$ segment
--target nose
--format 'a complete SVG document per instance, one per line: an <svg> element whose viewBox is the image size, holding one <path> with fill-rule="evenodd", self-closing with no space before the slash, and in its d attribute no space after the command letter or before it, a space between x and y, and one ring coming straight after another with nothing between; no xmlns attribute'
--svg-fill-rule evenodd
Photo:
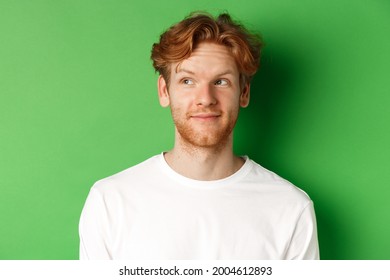
<svg viewBox="0 0 390 280"><path fill-rule="evenodd" d="M211 85L205 85L201 87L200 87L196 95L196 105L201 106L205 106L205 107L213 105L217 103L217 99L215 97L215 91Z"/></svg>

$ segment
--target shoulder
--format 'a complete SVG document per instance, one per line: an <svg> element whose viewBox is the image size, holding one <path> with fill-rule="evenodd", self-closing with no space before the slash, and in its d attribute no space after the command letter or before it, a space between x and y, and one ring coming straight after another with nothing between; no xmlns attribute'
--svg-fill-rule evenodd
<svg viewBox="0 0 390 280"><path fill-rule="evenodd" d="M256 187L256 188L262 195L267 194L271 195L283 201L288 202L298 202L303 205L308 205L311 201L311 200L307 193L289 181L283 178L274 172L269 170L252 160L249 159L252 166L251 171L247 176L248 180L252 181Z"/></svg>
<svg viewBox="0 0 390 280"><path fill-rule="evenodd" d="M127 187L130 185L135 185L139 182L143 182L147 181L147 179L152 177L151 174L155 174L156 169L158 169L160 159L161 155L156 155L138 164L128 168L115 174L105 178L99 180L93 185L92 189L102 194L106 194L108 191L111 192L115 190L119 191L124 188L128 189Z"/></svg>

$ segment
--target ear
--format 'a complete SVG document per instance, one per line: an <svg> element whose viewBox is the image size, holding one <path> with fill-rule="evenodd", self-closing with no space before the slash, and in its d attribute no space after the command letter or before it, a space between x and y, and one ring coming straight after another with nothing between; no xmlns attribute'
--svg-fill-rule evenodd
<svg viewBox="0 0 390 280"><path fill-rule="evenodd" d="M246 84L245 84L241 92L240 99L240 105L242 108L246 108L249 104L250 96L250 84L248 83Z"/></svg>
<svg viewBox="0 0 390 280"><path fill-rule="evenodd" d="M170 101L169 96L167 84L165 80L161 74L158 78L158 93L160 105L163 107L167 107L170 105Z"/></svg>

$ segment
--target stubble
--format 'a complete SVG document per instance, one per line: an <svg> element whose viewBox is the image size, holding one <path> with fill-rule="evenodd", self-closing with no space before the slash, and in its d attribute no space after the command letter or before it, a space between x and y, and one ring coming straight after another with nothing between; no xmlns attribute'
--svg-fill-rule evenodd
<svg viewBox="0 0 390 280"><path fill-rule="evenodd" d="M201 149L207 149L216 153L222 150L229 142L238 117L238 109L229 113L219 112L221 115L215 120L211 122L201 122L191 119L191 115L195 113L210 113L215 111L205 111L184 113L179 109L171 106L171 110L174 123L181 141L181 144L191 151L195 151Z"/></svg>

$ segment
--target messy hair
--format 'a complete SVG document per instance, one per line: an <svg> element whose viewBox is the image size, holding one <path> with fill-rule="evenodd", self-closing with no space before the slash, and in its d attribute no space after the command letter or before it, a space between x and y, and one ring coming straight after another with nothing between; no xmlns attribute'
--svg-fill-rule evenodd
<svg viewBox="0 0 390 280"><path fill-rule="evenodd" d="M153 62L153 66L163 77L168 85L170 80L171 65L182 61L190 57L192 53L200 43L205 42L215 43L227 47L237 64L240 75L240 85L248 84L259 67L261 49L263 45L262 41L259 35L248 32L246 28L240 24L232 20L229 14L223 13L215 18L206 13L200 12L190 14L190 15L180 22L172 26L160 36L160 42L153 44L151 55Z"/></svg>

